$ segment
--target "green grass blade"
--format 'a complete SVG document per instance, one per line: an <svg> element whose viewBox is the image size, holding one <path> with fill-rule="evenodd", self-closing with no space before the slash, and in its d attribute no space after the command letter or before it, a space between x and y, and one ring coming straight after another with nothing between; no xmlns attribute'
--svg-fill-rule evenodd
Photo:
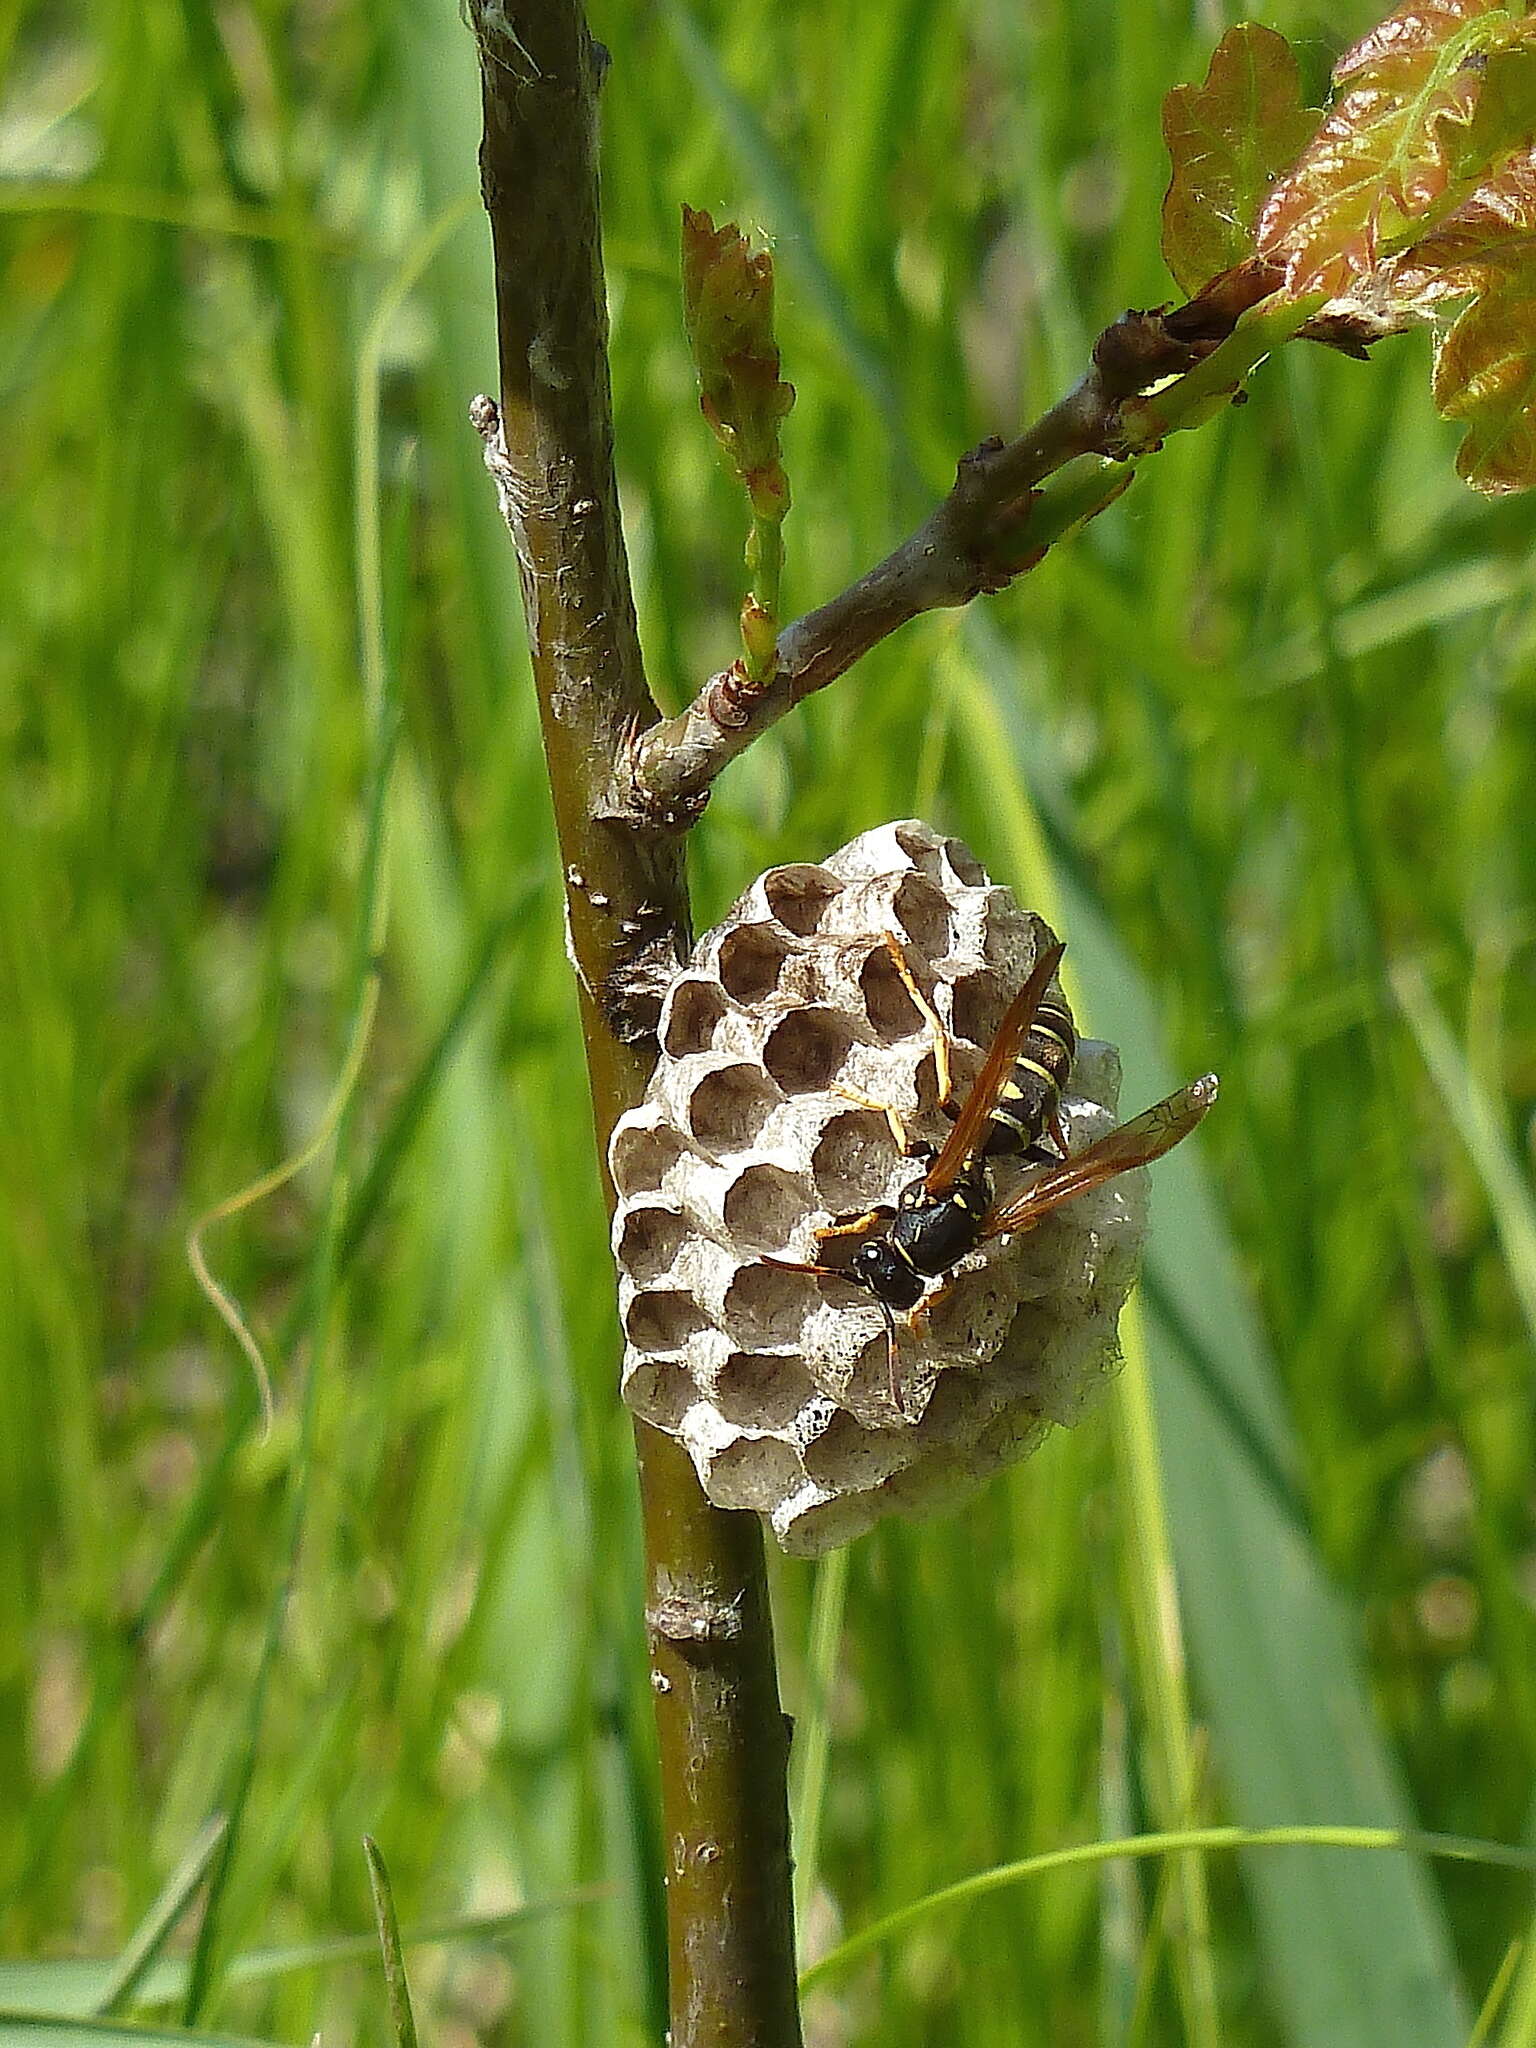
<svg viewBox="0 0 1536 2048"><path fill-rule="evenodd" d="M1515 1941L1508 1947L1480 2008L1465 2048L1485 2048L1492 2035L1517 1971L1521 1954L1521 1942Z"/></svg>
<svg viewBox="0 0 1536 2048"><path fill-rule="evenodd" d="M225 1837L228 1825L222 1815L212 1818L188 1850L124 1950L93 2007L99 2017L120 2013L133 2003L138 1989L161 1955L165 1944L200 1890Z"/></svg>
<svg viewBox="0 0 1536 2048"><path fill-rule="evenodd" d="M272 2044L241 2035L101 2020L89 2023L78 2019L0 2012L0 2048L274 2048Z"/></svg>
<svg viewBox="0 0 1536 2048"><path fill-rule="evenodd" d="M832 1552L817 1568L806 1658L806 1702L796 1719L791 1759L790 1805L791 1809L796 1923L803 1941L808 1903L814 1896L819 1877L821 1828L831 1742L830 1706L840 1652L847 1593L849 1554L847 1548Z"/></svg>
<svg viewBox="0 0 1536 2048"><path fill-rule="evenodd" d="M399 725L395 680L383 660L381 602L377 643L364 674L368 773L364 789L365 835L352 948L349 1046L332 1120L331 1153L318 1233L310 1257L300 1326L307 1354L300 1405L299 1435L288 1483L281 1559L271 1593L256 1675L227 1768L228 1829L210 1870L208 1902L199 1930L183 2008L184 2022L194 2025L214 1991L221 1962L222 1908L248 1807L259 1756L268 1697L299 1561L302 1535L308 1507L318 1415L318 1389L327 1351L340 1231L346 1208L361 1056L370 1036L380 987L379 957L388 920L388 812ZM401 271L407 280L442 242L446 227L441 221L414 249ZM377 501L377 446L367 443L373 468L356 485L365 505ZM362 514L359 528L377 547L379 523ZM365 587L376 587L377 563L358 566ZM386 291L376 332L380 332L393 297Z"/></svg>
<svg viewBox="0 0 1536 2048"><path fill-rule="evenodd" d="M460 1043L512 934L537 895L537 884L530 880L514 891L510 909L488 925L469 963L459 992L396 1104L350 1201L338 1240L338 1270L344 1273L368 1234L438 1093L442 1077Z"/></svg>
<svg viewBox="0 0 1536 2048"><path fill-rule="evenodd" d="M1499 2034L1499 2048L1536 2048L1536 1919L1529 1923L1526 1937L1518 1953L1518 1960L1508 1998L1508 2006Z"/></svg>
<svg viewBox="0 0 1536 2048"><path fill-rule="evenodd" d="M87 2019L94 2014L118 1964L114 1961L72 1959L56 1961L0 1961L0 2012L43 2019ZM611 1886L593 1886L503 1911L452 1916L406 1929L399 1939L403 1951L429 1947L496 1943L549 1916L569 1913L611 1898ZM238 1951L229 1959L226 1981L237 1986L270 1983L292 1976L367 1961L378 1954L377 1932L335 1936L276 1948ZM186 1994L188 1958L159 1956L135 1992L139 2005L156 2006L174 2002Z"/></svg>
<svg viewBox="0 0 1536 2048"><path fill-rule="evenodd" d="M416 2048L417 2036L397 1919L386 1867L376 1844L371 1837L364 1837L364 1844L383 1966L391 2031L396 2048Z"/></svg>
<svg viewBox="0 0 1536 2048"><path fill-rule="evenodd" d="M1230 1827L1181 1830L1078 1845L1025 1858L961 1879L888 1914L844 1942L800 1976L804 1990L845 1969L852 1961L907 1931L935 1913L976 1900L988 1893L1068 1870L1125 1858L1143 1859L1188 1852L1325 1850L1369 1857L1387 1850L1411 1857L1469 1863L1536 1876L1536 1851L1490 1841L1406 1830L1299 1825L1249 1829Z"/></svg>
<svg viewBox="0 0 1536 2048"><path fill-rule="evenodd" d="M1519 1167L1500 1112L1476 1077L1429 993L1422 972L1406 965L1393 974L1394 991L1453 1127L1461 1137L1485 1190L1511 1282L1532 1341L1536 1345L1536 1199Z"/></svg>
<svg viewBox="0 0 1536 2048"><path fill-rule="evenodd" d="M1241 1288L1220 1213L1192 1143L1159 1163L1147 1279L1178 1311L1178 1326L1159 1318L1149 1284L1147 1321L1167 1505L1193 1662L1231 1804L1247 1825L1261 1826L1298 1812L1323 1822L1402 1828L1411 1819L1396 1768L1375 1730L1349 1623L1301 1528L1276 1495L1271 1475L1294 1468L1295 1456L1260 1335ZM1407 1862L1339 1859L1319 1868L1260 1858L1249 1872L1275 1995L1294 2040L1306 2048L1375 2048L1385 2024L1400 2042L1443 2048L1462 2041L1468 2026L1436 1902L1420 1872ZM1112 1020L1135 1101L1153 1100L1174 1085L1157 1033L1150 995L1078 874L1058 861L1054 873L1079 986L1088 992L1088 1018ZM1036 779L1052 794L1048 747L1009 698L1008 665L985 629L971 626L971 642L992 651L991 685L961 688L962 713L991 786L1004 791ZM1027 873L1035 837L1015 822L1015 856ZM1219 1407L1207 1397L1206 1374L1218 1372L1226 1399ZM1179 1325L1195 1333L1201 1352L1193 1358L1179 1340ZM1250 1440L1265 1447L1262 1466L1247 1455ZM1229 1411L1246 1421L1241 1438L1227 1425Z"/></svg>
<svg viewBox="0 0 1536 2048"><path fill-rule="evenodd" d="M1175 1824L1192 1825L1199 1799L1174 1564L1161 1477L1161 1460L1147 1351L1141 1318L1133 1301L1122 1317L1123 1372L1114 1397L1114 1434L1128 1533L1126 1566L1139 1666L1146 1683L1149 1733L1147 1769L1155 1778L1156 1808ZM1195 2048L1215 2048L1221 2039L1209 1902L1204 1870L1198 1857L1178 1857L1165 1875L1178 1917L1173 1956L1186 2037Z"/></svg>

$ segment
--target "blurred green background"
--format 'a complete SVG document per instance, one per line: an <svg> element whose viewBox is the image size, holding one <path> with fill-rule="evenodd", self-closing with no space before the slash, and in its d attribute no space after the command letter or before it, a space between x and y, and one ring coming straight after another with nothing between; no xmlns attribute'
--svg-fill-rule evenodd
<svg viewBox="0 0 1536 2048"><path fill-rule="evenodd" d="M405 1926L565 1900L497 1942L463 1933L409 1955L425 2039L567 2047L660 2040L658 1859L629 1428L618 1405L609 1269L512 559L464 408L495 377L472 41L451 0L102 0L82 8L0 5L0 719L6 830L0 896L0 1943L0 2004L84 2011L118 1952L212 1812L236 1818L198 1960L147 2014L277 2040L386 2038L376 1960L258 1969L261 1954L370 1928L362 1833L380 1841ZM1124 1044L1129 1107L1213 1065L1224 1095L1200 1140L1159 1169L1156 1241L1127 1373L1106 1405L948 1523L882 1529L831 1564L775 1567L808 1955L940 1883L1032 1851L1186 1820L1384 1822L1530 1842L1536 1719L1532 1422L1536 647L1531 505L1478 501L1456 481L1420 335L1354 364L1296 344L1258 375L1250 405L1170 445L1117 507L1002 599L910 627L728 772L691 850L701 929L768 862L814 857L887 817L924 814L1061 921L1090 1027ZM793 487L785 600L807 609L887 550L946 486L960 451L1049 404L1123 306L1162 301L1160 95L1203 72L1223 8L1105 0L592 0L612 54L603 137L619 462L644 639L657 698L673 709L732 651L744 517L698 418L677 300L677 213L684 199L765 232L778 255ZM815 2044L1462 2043L1493 1985L1490 2040L1536 2043L1525 1879L1383 1854L1290 1850L1059 1874L935 1917L814 1993ZM261 1433L248 1368L191 1279L188 1227L325 1129L332 1137L288 1184L209 1230L209 1255L274 1360L277 1426ZM1271 10L1317 81L1369 8Z"/></svg>

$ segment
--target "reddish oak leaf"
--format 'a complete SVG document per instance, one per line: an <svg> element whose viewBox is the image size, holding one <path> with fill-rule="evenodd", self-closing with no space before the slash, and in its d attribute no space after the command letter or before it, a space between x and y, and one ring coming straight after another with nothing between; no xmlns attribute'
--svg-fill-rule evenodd
<svg viewBox="0 0 1536 2048"><path fill-rule="evenodd" d="M1461 314L1437 351L1434 379L1435 401L1443 416L1467 422L1467 431L1457 455L1457 472L1476 489L1490 495L1510 494L1536 485L1536 358L1532 346L1532 323L1536 313L1536 273L1497 280Z"/></svg>
<svg viewBox="0 0 1536 2048"><path fill-rule="evenodd" d="M1536 142L1536 43L1527 27L1523 39L1492 52L1486 60L1482 82L1470 120L1465 127L1449 135L1449 167L1454 183L1478 182L1503 158Z"/></svg>
<svg viewBox="0 0 1536 2048"><path fill-rule="evenodd" d="M1397 242L1445 198L1454 178L1463 177L1488 57L1530 34L1525 20L1490 0L1409 0L1346 52L1334 69L1338 95L1314 138L1270 195L1259 216L1256 239L1259 252L1285 262L1289 289L1298 295L1321 291L1341 298L1378 265L1386 244Z"/></svg>
<svg viewBox="0 0 1536 2048"><path fill-rule="evenodd" d="M1536 147L1536 40L1504 46L1487 57L1481 87L1469 121L1448 133L1450 181L1433 210L1430 225L1402 252L1384 263L1365 292L1385 307L1420 315L1447 298L1463 297L1481 287L1477 268L1491 262L1492 230L1514 208L1524 174L1521 161Z"/></svg>
<svg viewBox="0 0 1536 2048"><path fill-rule="evenodd" d="M1511 158L1462 205L1390 268L1390 287L1396 296L1423 304L1455 298L1471 298L1438 345L1434 376L1435 403L1444 416L1465 421L1468 430L1457 456L1458 471L1476 490L1501 495L1536 485L1536 147L1528 147Z"/></svg>
<svg viewBox="0 0 1536 2048"><path fill-rule="evenodd" d="M1504 163L1466 200L1383 271L1387 287L1394 297L1422 302L1464 297L1487 288L1496 275L1519 272L1536 262L1536 145L1529 145Z"/></svg>
<svg viewBox="0 0 1536 2048"><path fill-rule="evenodd" d="M757 516L778 520L789 507L789 489L780 458L779 425L794 403L794 388L779 377L780 357L773 333L773 263L767 251L754 252L740 230L731 222L716 229L709 212L682 208L682 268L685 323L700 382L702 410L733 469L747 487Z"/></svg>
<svg viewBox="0 0 1536 2048"><path fill-rule="evenodd" d="M1162 248L1169 271L1191 298L1214 277L1237 265L1253 253L1253 230L1260 206L1276 176L1291 165L1316 128L1317 112L1302 105L1296 59L1284 35L1252 21L1228 30L1215 49L1204 84L1176 87L1164 98L1163 131L1173 171L1163 205Z"/></svg>

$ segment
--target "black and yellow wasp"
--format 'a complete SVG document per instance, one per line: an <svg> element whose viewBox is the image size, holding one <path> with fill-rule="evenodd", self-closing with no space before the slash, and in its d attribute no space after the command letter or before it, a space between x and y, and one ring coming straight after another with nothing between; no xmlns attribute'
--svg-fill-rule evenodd
<svg viewBox="0 0 1536 2048"><path fill-rule="evenodd" d="M817 1249L857 1241L851 1260L842 1265L766 1260L771 1266L847 1281L873 1295L886 1321L891 1396L898 1413L905 1415L896 1367L896 1311L926 1313L947 1289L947 1283L923 1301L930 1281L947 1282L955 1267L983 1242L1032 1229L1062 1205L1167 1152L1194 1129L1218 1097L1218 1077L1208 1073L1071 1157L1061 1122L1060 1100L1076 1049L1076 1034L1065 1001L1052 986L1065 947L1054 942L1041 955L1005 1014L981 1068L944 1143L896 1200L840 1219L816 1232ZM887 940L903 979L934 1031L941 1104L949 1099L948 1038L892 938ZM1001 1199L995 1194L992 1160L1010 1152L1040 1159ZM904 1151L913 1152L893 1111L884 1110ZM1062 1156L1052 1160L1039 1146L1048 1129Z"/></svg>

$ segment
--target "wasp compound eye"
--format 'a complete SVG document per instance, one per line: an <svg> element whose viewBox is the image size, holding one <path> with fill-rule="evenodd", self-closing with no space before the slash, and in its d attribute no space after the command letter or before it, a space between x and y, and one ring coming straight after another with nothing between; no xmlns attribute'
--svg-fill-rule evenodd
<svg viewBox="0 0 1536 2048"><path fill-rule="evenodd" d="M1117 1362L1116 1324L1143 1240L1143 1173L1119 1171L1015 1234L986 1238L987 1217L1060 1159L1059 1134L1075 1157L1114 1127L1119 1063L1110 1046L1078 1041L1051 962L1054 934L989 878L966 847L912 820L868 831L823 861L774 868L757 880L679 970L662 1003L659 1059L643 1104L620 1119L610 1147L626 1403L684 1445L711 1500L764 1515L786 1551L814 1555L857 1536L883 1516L944 1509L1083 1409ZM1000 1031L1034 976L1039 1014L996 1059L984 1102L977 1091Z"/></svg>

